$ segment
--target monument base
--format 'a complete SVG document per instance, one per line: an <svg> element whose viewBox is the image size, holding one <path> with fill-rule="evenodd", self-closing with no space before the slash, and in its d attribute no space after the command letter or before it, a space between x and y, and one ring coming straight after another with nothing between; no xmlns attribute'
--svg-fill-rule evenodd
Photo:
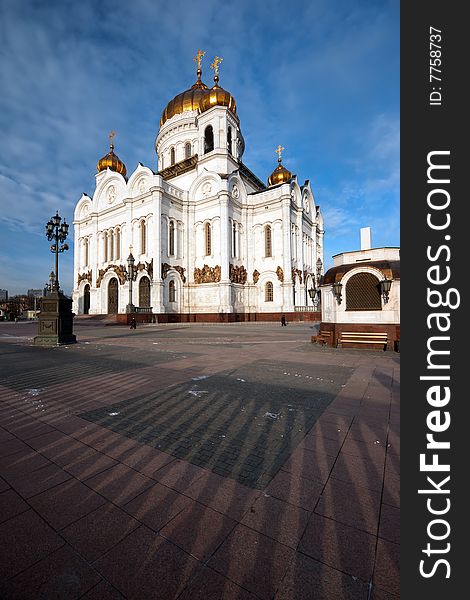
<svg viewBox="0 0 470 600"><path fill-rule="evenodd" d="M72 300L60 292L53 291L42 299L39 316L39 323L38 334L34 339L34 344L41 346L52 346L76 343L76 337L73 333L73 319L75 315L72 311Z"/></svg>

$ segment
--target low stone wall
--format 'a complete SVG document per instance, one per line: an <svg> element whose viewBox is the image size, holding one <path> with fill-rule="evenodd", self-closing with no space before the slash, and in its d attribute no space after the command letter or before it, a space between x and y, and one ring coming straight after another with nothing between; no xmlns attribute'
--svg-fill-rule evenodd
<svg viewBox="0 0 470 600"><path fill-rule="evenodd" d="M213 323L254 322L280 322L283 314L285 316L287 323L298 322L319 322L321 318L321 314L319 311L315 312L290 312L282 313L278 312L266 313L196 313L192 314L178 313L153 314L147 313L118 314L114 316L117 323L125 325L129 325L133 316L137 323ZM108 319L114 315L107 315Z"/></svg>

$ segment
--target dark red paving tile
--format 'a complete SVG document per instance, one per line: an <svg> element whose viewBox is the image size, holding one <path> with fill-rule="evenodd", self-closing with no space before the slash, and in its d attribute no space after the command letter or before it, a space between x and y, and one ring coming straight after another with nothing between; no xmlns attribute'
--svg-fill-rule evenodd
<svg viewBox="0 0 470 600"><path fill-rule="evenodd" d="M114 588L108 583L103 580L86 593L80 600L125 600L125 598L119 591Z"/></svg>
<svg viewBox="0 0 470 600"><path fill-rule="evenodd" d="M119 464L86 480L87 485L116 504L122 506L153 485L155 482L125 465Z"/></svg>
<svg viewBox="0 0 470 600"><path fill-rule="evenodd" d="M193 502L174 518L160 531L160 535L168 539L187 552L202 561L207 561L214 552L225 539L236 524L236 521L197 502Z"/></svg>
<svg viewBox="0 0 470 600"><path fill-rule="evenodd" d="M367 457L361 457L345 454L340 454L331 472L331 477L343 481L352 485L356 485L368 488L374 490L381 491L383 486L384 471L383 464L384 458L380 461L371 460Z"/></svg>
<svg viewBox="0 0 470 600"><path fill-rule="evenodd" d="M319 502L315 510L316 513L367 532L376 535L378 527L380 498L380 493L363 487L353 485L331 478L327 483Z"/></svg>
<svg viewBox="0 0 470 600"><path fill-rule="evenodd" d="M3 557L0 563L0 579L5 579L14 576L59 548L65 543L47 523L31 510L6 521L0 525L0 548L8 548L8 552L3 552Z"/></svg>
<svg viewBox="0 0 470 600"><path fill-rule="evenodd" d="M400 509L396 507L385 504L382 503L379 530L379 537L398 544L400 543Z"/></svg>
<svg viewBox="0 0 470 600"><path fill-rule="evenodd" d="M348 438L367 443L371 443L378 442L385 447L387 438L387 431L388 411L386 416L380 416L377 422L367 421L354 421L348 433Z"/></svg>
<svg viewBox="0 0 470 600"><path fill-rule="evenodd" d="M154 598L157 589L160 598L169 600L177 597L198 568L199 562L169 541L168 541L143 525L133 532L101 558L94 563L95 568L115 587L127 598L132 599Z"/></svg>
<svg viewBox="0 0 470 600"><path fill-rule="evenodd" d="M10 487L8 483L2 478L0 476L0 493L10 489Z"/></svg>
<svg viewBox="0 0 470 600"><path fill-rule="evenodd" d="M124 509L135 518L143 523L155 531L159 531L163 527L172 519L185 508L192 503L191 499L181 494L158 483L154 483L154 485L125 505Z"/></svg>
<svg viewBox="0 0 470 600"><path fill-rule="evenodd" d="M30 507L14 490L10 489L1 493L0 494L0 523L4 522L12 517L24 512L30 508Z"/></svg>
<svg viewBox="0 0 470 600"><path fill-rule="evenodd" d="M62 483L70 479L71 475L65 472L59 467L54 464L46 466L29 473L25 474L20 477L11 477L8 475L5 476L13 488L25 498L30 498Z"/></svg>
<svg viewBox="0 0 470 600"><path fill-rule="evenodd" d="M89 449L84 455L64 465L64 469L78 479L82 481L95 475L118 464L115 460L95 450Z"/></svg>
<svg viewBox="0 0 470 600"><path fill-rule="evenodd" d="M119 457L119 461L150 477L154 477L156 472L164 466L175 460L173 456L146 445L144 445L131 448L124 452Z"/></svg>
<svg viewBox="0 0 470 600"><path fill-rule="evenodd" d="M47 521L57 530L61 529L88 514L106 502L104 498L96 493L85 485L75 479L71 479L47 491L33 497L29 501L33 508Z"/></svg>
<svg viewBox="0 0 470 600"><path fill-rule="evenodd" d="M37 451L41 451L44 455L46 450L51 454L51 449L62 446L65 442L69 441L73 443L75 440L57 430L53 430L53 431L45 433L41 435L36 436L29 440L28 439L28 444Z"/></svg>
<svg viewBox="0 0 470 600"><path fill-rule="evenodd" d="M13 434L6 430L1 427L0 428L0 442L2 442L2 443L8 440L15 439L15 437Z"/></svg>
<svg viewBox="0 0 470 600"><path fill-rule="evenodd" d="M386 590L373 586L372 589L371 593L370 600L399 600L400 596L398 595L393 594Z"/></svg>
<svg viewBox="0 0 470 600"><path fill-rule="evenodd" d="M258 490L254 490L245 486L231 479L222 477L214 473L206 471L206 473L189 487L185 490L185 494L201 503L214 509L238 521L240 520L253 503L262 493Z"/></svg>
<svg viewBox="0 0 470 600"><path fill-rule="evenodd" d="M341 449L341 454L347 454L367 458L372 461L381 462L383 464L385 457L385 453L386 449L385 445L377 444L373 442L365 442L357 440L351 437L347 436Z"/></svg>
<svg viewBox="0 0 470 600"><path fill-rule="evenodd" d="M184 492L202 476L206 473L206 470L182 460L176 460L163 467L155 473L154 477L161 483L180 492Z"/></svg>
<svg viewBox="0 0 470 600"><path fill-rule="evenodd" d="M101 579L100 575L91 567L68 546L64 546L48 556L4 584L0 589L3 600L31 599L36 598L72 600L78 599L86 592L97 584Z"/></svg>
<svg viewBox="0 0 470 600"><path fill-rule="evenodd" d="M322 482L301 477L298 474L280 470L277 474L266 488L265 493L279 499L309 511L313 510L321 494L324 484Z"/></svg>
<svg viewBox="0 0 470 600"><path fill-rule="evenodd" d="M325 454L333 456L336 456L342 447L343 443L343 439L331 439L320 434L311 432L302 440L298 446L298 448L304 448L314 452L318 452L321 454Z"/></svg>
<svg viewBox="0 0 470 600"><path fill-rule="evenodd" d="M288 570L276 595L274 600L368 600L368 587L366 583L340 572L305 555L297 553Z"/></svg>
<svg viewBox="0 0 470 600"><path fill-rule="evenodd" d="M330 422L326 421L322 421L318 420L312 428L309 433L313 435L322 436L325 438L334 440L338 442L343 442L346 436L348 431L348 427L342 427Z"/></svg>
<svg viewBox="0 0 470 600"><path fill-rule="evenodd" d="M190 582L188 586L177 600L255 600L257 597L237 585L228 579L208 567L203 567L194 578Z"/></svg>
<svg viewBox="0 0 470 600"><path fill-rule="evenodd" d="M319 481L326 482L335 461L335 456L331 456L326 454L322 454L298 447L292 454L282 467L283 471L291 472L299 476Z"/></svg>
<svg viewBox="0 0 470 600"><path fill-rule="evenodd" d="M242 525L239 524L209 561L208 565L234 582L265 600L270 600L278 587L296 551Z"/></svg>
<svg viewBox="0 0 470 600"><path fill-rule="evenodd" d="M312 558L355 577L359 577L364 581L369 581L373 570L375 553L376 537L354 528L321 516L313 514L297 549Z"/></svg>
<svg viewBox="0 0 470 600"><path fill-rule="evenodd" d="M139 522L111 503L106 503L87 515L63 529L61 534L73 548L79 552L86 559L91 562L97 559L110 549L140 525Z"/></svg>
<svg viewBox="0 0 470 600"><path fill-rule="evenodd" d="M29 448L28 451L22 451L9 456L0 458L0 473L14 477L18 477L24 474L33 472L34 471L45 466L52 465L51 461L37 452Z"/></svg>
<svg viewBox="0 0 470 600"><path fill-rule="evenodd" d="M54 427L38 420L35 419L31 421L18 426L14 432L17 437L23 440L27 440L41 435L55 431Z"/></svg>
<svg viewBox="0 0 470 600"><path fill-rule="evenodd" d="M242 521L243 524L290 547L295 548L303 534L309 517L309 512L301 508L294 506L276 498L263 496L257 499L251 508L245 515Z"/></svg>
<svg viewBox="0 0 470 600"><path fill-rule="evenodd" d="M400 595L400 578L399 574L400 554L399 545L393 543L379 538L377 545L377 551L376 562L373 579L373 585L385 589L394 594Z"/></svg>
<svg viewBox="0 0 470 600"><path fill-rule="evenodd" d="M18 452L22 452L24 453L30 451L31 449L26 443L19 439L13 438L2 442L0 446L0 456L4 457L13 455Z"/></svg>

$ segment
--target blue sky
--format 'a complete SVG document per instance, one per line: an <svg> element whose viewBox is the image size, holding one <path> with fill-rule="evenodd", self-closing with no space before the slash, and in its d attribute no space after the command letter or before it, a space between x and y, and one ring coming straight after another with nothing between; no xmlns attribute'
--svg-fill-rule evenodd
<svg viewBox="0 0 470 600"><path fill-rule="evenodd" d="M0 0L0 133L0 287L13 294L44 286L53 261L43 227L56 210L71 223L75 204L83 192L93 194L97 160L107 152L109 131L116 130L115 148L130 174L140 162L156 170L155 140L162 110L170 99L194 83L196 66L192 59L199 47L207 52L203 65L203 80L210 85L212 71L208 68L215 54L224 57L220 70L220 84L234 95L246 145L244 163L264 182L277 164L274 149L280 144L285 147L283 164L296 174L301 184L308 178L325 220L325 265L332 265L332 254L359 248L359 227L372 226L372 246L399 246L399 0L312 0L270 1L240 0L236 2L173 0L99 0ZM60 257L60 282L66 294L73 288L73 253L71 249Z"/></svg>

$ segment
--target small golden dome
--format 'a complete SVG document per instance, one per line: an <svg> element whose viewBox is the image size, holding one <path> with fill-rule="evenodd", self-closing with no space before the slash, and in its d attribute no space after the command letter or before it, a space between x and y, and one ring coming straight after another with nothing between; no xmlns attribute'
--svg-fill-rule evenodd
<svg viewBox="0 0 470 600"><path fill-rule="evenodd" d="M273 186L282 183L288 182L292 179L293 175L291 172L282 165L281 153L284 148L279 145L275 152L278 154L278 165L268 178L268 186Z"/></svg>
<svg viewBox="0 0 470 600"><path fill-rule="evenodd" d="M114 146L111 139L115 136L113 132L110 136L111 143L110 144L110 151L103 157L98 161L97 166L97 171L100 172L108 168L113 171L117 172L126 177L126 169L125 165L114 152Z"/></svg>
<svg viewBox="0 0 470 600"><path fill-rule="evenodd" d="M218 72L219 74L219 65L223 60L223 58L216 56L210 68L214 70L214 86L201 99L201 104L200 108L201 112L204 112L215 106L225 106L231 110L236 115L236 102L232 95L218 85L219 79Z"/></svg>

